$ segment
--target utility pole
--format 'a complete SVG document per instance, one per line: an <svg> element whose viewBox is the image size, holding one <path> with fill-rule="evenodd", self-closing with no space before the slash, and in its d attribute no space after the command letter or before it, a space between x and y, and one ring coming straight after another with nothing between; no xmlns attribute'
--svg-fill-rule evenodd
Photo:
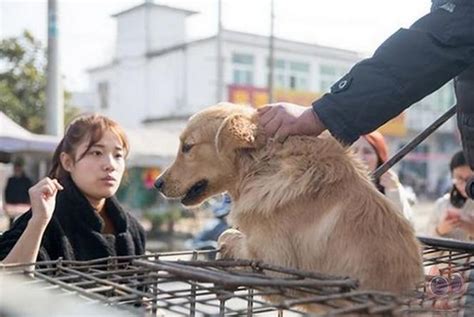
<svg viewBox="0 0 474 317"><path fill-rule="evenodd" d="M144 95L145 103L144 107L145 109L145 113L151 113L150 94L151 94L150 75L150 59L148 54L151 52L151 45L150 24L151 20L150 17L150 13L154 4L154 0L145 0L145 19L144 23L145 31L145 59L143 72L144 78Z"/></svg>
<svg viewBox="0 0 474 317"><path fill-rule="evenodd" d="M216 76L217 79L216 84L216 103L221 102L223 98L224 79L223 78L223 62L222 41L222 0L218 0L218 14L217 37L216 41L217 43L217 54L216 67L217 71Z"/></svg>
<svg viewBox="0 0 474 317"><path fill-rule="evenodd" d="M269 69L268 78L268 89L269 103L273 103L274 99L274 43L275 39L274 34L274 17L275 19L274 10L274 0L271 0L270 17L270 27L269 50L269 54L268 65Z"/></svg>
<svg viewBox="0 0 474 317"><path fill-rule="evenodd" d="M47 59L47 71L46 102L46 133L51 135L62 136L64 132L64 108L63 91L61 81L59 58L58 23L58 13L57 0L48 0L48 36Z"/></svg>
<svg viewBox="0 0 474 317"><path fill-rule="evenodd" d="M145 22L144 20L145 26L144 24L145 30L145 55L146 55L151 52L150 51L151 42L150 33L150 15L151 7L154 3L154 1L152 0L145 0Z"/></svg>

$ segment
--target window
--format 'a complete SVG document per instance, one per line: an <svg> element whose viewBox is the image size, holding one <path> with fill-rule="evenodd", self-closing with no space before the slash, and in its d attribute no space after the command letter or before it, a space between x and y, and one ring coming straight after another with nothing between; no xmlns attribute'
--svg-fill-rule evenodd
<svg viewBox="0 0 474 317"><path fill-rule="evenodd" d="M234 69L233 74L233 83L239 85L252 85L253 83L253 75L251 71L247 70Z"/></svg>
<svg viewBox="0 0 474 317"><path fill-rule="evenodd" d="M276 78L274 79L276 84L274 85L277 87L284 87L286 86L286 82L285 77L283 74L276 74L275 76Z"/></svg>
<svg viewBox="0 0 474 317"><path fill-rule="evenodd" d="M329 92L330 88L333 84L347 73L348 69L349 68L334 65L322 64L321 64L319 68L320 82L320 93Z"/></svg>
<svg viewBox="0 0 474 317"><path fill-rule="evenodd" d="M101 109L105 109L109 108L109 86L108 82L104 81L98 83L97 87L99 99L99 105Z"/></svg>
<svg viewBox="0 0 474 317"><path fill-rule="evenodd" d="M276 59L274 63L274 83L276 88L279 88L295 90L301 90L305 91L309 90L309 85L310 67L309 63L290 61L280 59ZM269 66L269 62L267 59L267 66Z"/></svg>
<svg viewBox="0 0 474 317"><path fill-rule="evenodd" d="M234 53L232 57L233 77L233 83L239 85L253 85L254 79L253 80L254 64L254 59L253 55L247 54Z"/></svg>
<svg viewBox="0 0 474 317"><path fill-rule="evenodd" d="M291 89L296 89L296 77L294 76L290 76L289 79L290 79L290 83L289 85Z"/></svg>
<svg viewBox="0 0 474 317"><path fill-rule="evenodd" d="M453 83L454 82L450 81L442 87L437 90L430 95L421 100L419 103L425 107L425 110L431 113L436 116L438 116L452 106L455 102Z"/></svg>
<svg viewBox="0 0 474 317"><path fill-rule="evenodd" d="M439 111L445 111L455 103L454 94L453 81L449 82L441 88L436 92L435 93L437 96L435 104L435 109Z"/></svg>
<svg viewBox="0 0 474 317"><path fill-rule="evenodd" d="M253 65L254 61L254 59L252 55L248 54L240 54L237 53L233 54L232 60L234 64Z"/></svg>
<svg viewBox="0 0 474 317"><path fill-rule="evenodd" d="M327 65L321 65L320 68L320 74L322 75L331 76L335 76L336 74L336 67Z"/></svg>
<svg viewBox="0 0 474 317"><path fill-rule="evenodd" d="M305 63L295 62L290 62L290 69L291 71L300 72L308 73L309 71L309 64Z"/></svg>

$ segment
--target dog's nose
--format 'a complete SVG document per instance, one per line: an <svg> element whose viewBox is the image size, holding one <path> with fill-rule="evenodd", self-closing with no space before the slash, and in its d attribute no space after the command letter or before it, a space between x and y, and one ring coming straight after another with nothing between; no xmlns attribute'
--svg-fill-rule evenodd
<svg viewBox="0 0 474 317"><path fill-rule="evenodd" d="M161 177L159 178L155 181L154 186L157 190L162 192L164 188L164 181Z"/></svg>

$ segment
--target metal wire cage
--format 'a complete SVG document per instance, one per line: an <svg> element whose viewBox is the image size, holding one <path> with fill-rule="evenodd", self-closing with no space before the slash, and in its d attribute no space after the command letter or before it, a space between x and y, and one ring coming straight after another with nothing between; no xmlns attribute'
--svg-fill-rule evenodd
<svg viewBox="0 0 474 317"><path fill-rule="evenodd" d="M473 243L444 239L437 239L425 237L418 237L423 244L423 262L425 269L425 283L418 288L416 297L410 299L410 304L415 308L422 309L427 308L431 311L446 314L460 316L470 316L474 315L474 289L472 284L474 260L474 245Z"/></svg>
<svg viewBox="0 0 474 317"><path fill-rule="evenodd" d="M36 270L28 275L29 281L60 288L62 292L72 292L92 302L120 308L137 315L152 315L213 316L254 315L275 312L279 315L304 315L308 307L314 313L322 315L335 315L353 313L368 315L412 315L438 312L445 314L470 316L474 311L469 284L470 279L471 257L474 251L474 244L435 239L420 238L424 245L423 254L427 280L414 292L403 297L387 293L358 290L357 281L347 277L335 277L274 266L259 262L243 260L227 260L209 261L204 259L208 251L191 251L153 254L144 256L122 257L112 257L84 262L58 260L36 263ZM3 266L3 274L16 274L25 272L28 266L24 265Z"/></svg>

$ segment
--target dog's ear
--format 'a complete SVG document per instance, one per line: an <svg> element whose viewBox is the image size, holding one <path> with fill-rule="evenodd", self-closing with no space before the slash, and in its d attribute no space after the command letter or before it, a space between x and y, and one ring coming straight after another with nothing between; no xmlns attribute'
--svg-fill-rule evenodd
<svg viewBox="0 0 474 317"><path fill-rule="evenodd" d="M215 143L218 155L224 150L248 149L256 148L257 138L257 125L247 116L240 114L235 114L228 117L223 121L216 134Z"/></svg>

